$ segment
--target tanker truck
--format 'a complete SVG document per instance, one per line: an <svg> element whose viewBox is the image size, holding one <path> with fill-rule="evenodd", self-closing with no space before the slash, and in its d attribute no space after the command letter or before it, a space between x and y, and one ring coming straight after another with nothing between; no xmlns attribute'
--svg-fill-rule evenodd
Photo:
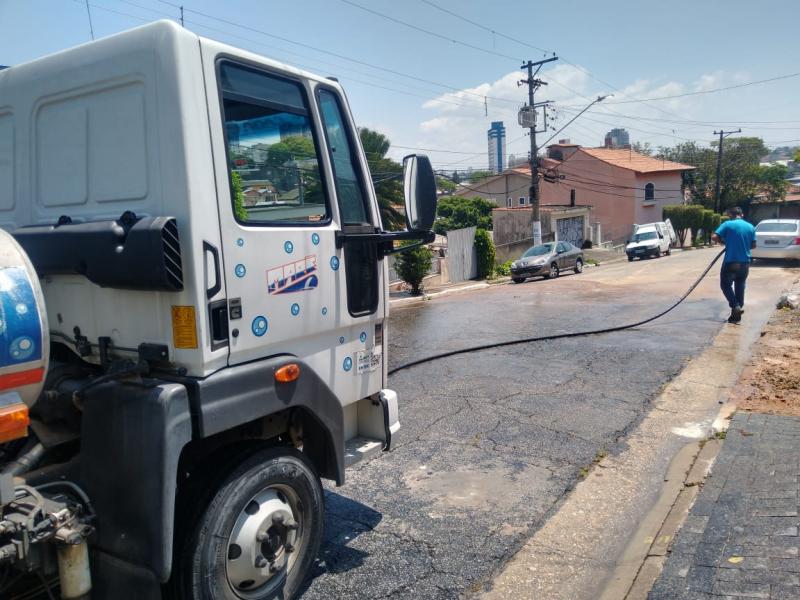
<svg viewBox="0 0 800 600"><path fill-rule="evenodd" d="M387 387L388 255L431 240L436 207L435 179L428 157L412 155L403 160L406 231L385 232L367 161L342 88L334 78L321 77L194 34L164 20L0 71L0 564L0 598L94 598L267 599L296 597L320 546L324 514L323 478L342 486L348 465L390 449L399 428L397 393Z"/></svg>

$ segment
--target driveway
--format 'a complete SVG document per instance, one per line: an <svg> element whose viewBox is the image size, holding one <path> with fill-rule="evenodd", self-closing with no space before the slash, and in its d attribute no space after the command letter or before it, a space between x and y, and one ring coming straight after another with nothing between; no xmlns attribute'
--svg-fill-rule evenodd
<svg viewBox="0 0 800 600"><path fill-rule="evenodd" d="M599 336L520 345L449 358L405 370L390 378L389 385L400 393L402 428L393 451L348 470L346 486L327 490L327 525L323 550L302 598L452 598L481 588L536 531L599 454L624 449L626 433L639 422L659 390L715 337L728 313L718 289L716 268L685 303L664 318L643 328ZM659 259L589 268L582 274L456 294L393 310L389 324L390 367L439 352L489 342L593 328L637 321L667 306L685 291L717 251L683 252ZM775 266L754 266L748 284L758 290L762 311L799 272Z"/></svg>

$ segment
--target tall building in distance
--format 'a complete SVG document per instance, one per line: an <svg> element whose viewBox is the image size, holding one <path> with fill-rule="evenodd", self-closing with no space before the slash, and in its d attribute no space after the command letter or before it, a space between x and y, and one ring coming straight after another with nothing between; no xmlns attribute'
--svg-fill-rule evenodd
<svg viewBox="0 0 800 600"><path fill-rule="evenodd" d="M622 148L630 146L630 137L628 132L623 128L614 128L606 134L604 144L605 148Z"/></svg>
<svg viewBox="0 0 800 600"><path fill-rule="evenodd" d="M495 173L501 173L505 168L505 157L506 147L505 128L502 121L492 122L490 128L487 133L488 143L488 148L489 170Z"/></svg>

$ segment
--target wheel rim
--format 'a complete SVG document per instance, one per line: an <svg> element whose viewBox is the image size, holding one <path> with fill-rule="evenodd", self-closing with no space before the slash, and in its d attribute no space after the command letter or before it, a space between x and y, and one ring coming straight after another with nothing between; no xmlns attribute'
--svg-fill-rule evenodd
<svg viewBox="0 0 800 600"><path fill-rule="evenodd" d="M280 574L291 569L301 549L303 526L299 498L293 490L285 486L272 486L262 490L244 505L233 526L227 543L226 574L230 589L240 598L247 599L262 597L269 588L276 588L284 581Z"/></svg>
<svg viewBox="0 0 800 600"><path fill-rule="evenodd" d="M576 270L579 272L581 272L583 267L583 264L581 260L579 258L576 262Z"/></svg>
<svg viewBox="0 0 800 600"><path fill-rule="evenodd" d="M557 277L558 275L558 267L555 265L551 265L550 273L551 277Z"/></svg>

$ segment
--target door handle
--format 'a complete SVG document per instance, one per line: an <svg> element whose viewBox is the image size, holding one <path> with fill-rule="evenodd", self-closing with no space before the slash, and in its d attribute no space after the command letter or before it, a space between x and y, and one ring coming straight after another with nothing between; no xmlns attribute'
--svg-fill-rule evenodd
<svg viewBox="0 0 800 600"><path fill-rule="evenodd" d="M211 254L213 259L215 280L215 284L206 290L207 299L213 298L221 289L221 277L219 253L217 248L215 246L204 240L203 243L204 258L206 254Z"/></svg>

